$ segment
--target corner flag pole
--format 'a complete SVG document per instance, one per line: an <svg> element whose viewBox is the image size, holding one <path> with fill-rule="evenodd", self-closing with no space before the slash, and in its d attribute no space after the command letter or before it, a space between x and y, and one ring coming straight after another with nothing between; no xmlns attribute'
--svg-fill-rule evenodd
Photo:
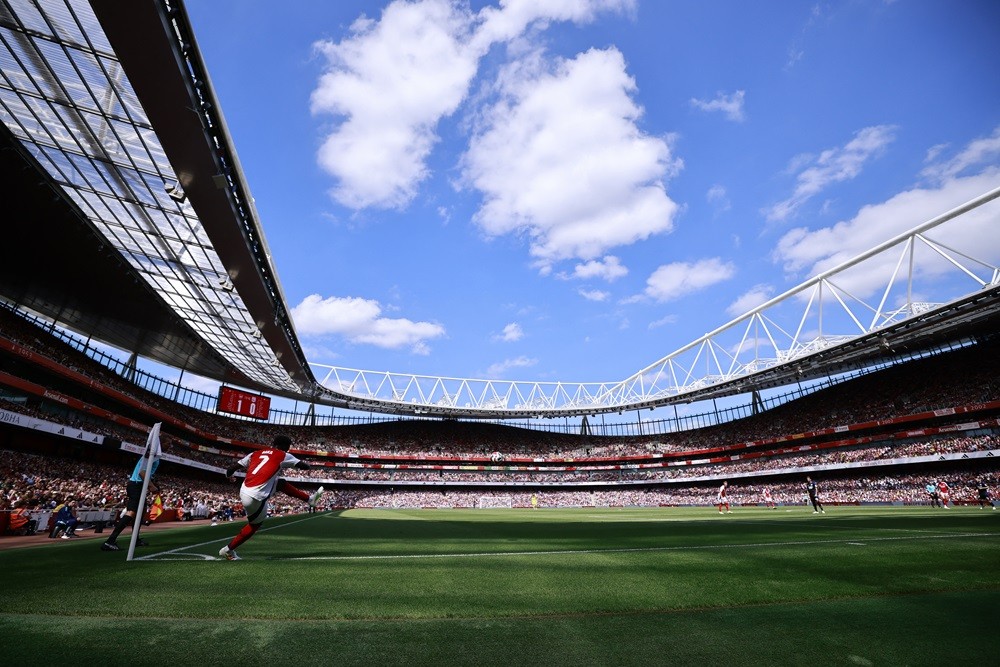
<svg viewBox="0 0 1000 667"><path fill-rule="evenodd" d="M154 460L161 456L161 450L159 433L162 423L158 422L151 428L143 455L145 459L145 472L143 476L143 485L138 507L137 509L126 560L129 561L133 560L134 551L137 543L139 531L144 515L145 501L151 478L151 471Z"/></svg>

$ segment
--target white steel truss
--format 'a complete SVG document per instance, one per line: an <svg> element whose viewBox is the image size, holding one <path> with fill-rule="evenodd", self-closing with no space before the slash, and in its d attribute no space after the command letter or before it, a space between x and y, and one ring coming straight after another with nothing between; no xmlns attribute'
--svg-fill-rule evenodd
<svg viewBox="0 0 1000 667"><path fill-rule="evenodd" d="M320 383L334 393L354 400L352 407L382 412L490 417L502 419L517 415L558 416L574 414L592 414L681 402L714 386L730 385L737 394L741 382L783 366L794 368L809 358L917 319L978 292L1000 288L1000 257L990 256L990 245L978 241L998 234L1000 207L991 203L1000 196L1000 186L956 208L923 223L771 299L626 378L615 382L544 382L426 376L311 364Z"/></svg>

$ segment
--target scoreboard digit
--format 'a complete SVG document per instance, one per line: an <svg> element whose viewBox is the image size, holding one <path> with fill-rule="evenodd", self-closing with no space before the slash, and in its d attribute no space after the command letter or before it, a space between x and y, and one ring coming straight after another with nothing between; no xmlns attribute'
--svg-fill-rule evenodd
<svg viewBox="0 0 1000 667"><path fill-rule="evenodd" d="M266 420L269 416L270 398L265 396L244 391L231 387L223 386L219 390L217 408L218 412L238 415L262 420Z"/></svg>

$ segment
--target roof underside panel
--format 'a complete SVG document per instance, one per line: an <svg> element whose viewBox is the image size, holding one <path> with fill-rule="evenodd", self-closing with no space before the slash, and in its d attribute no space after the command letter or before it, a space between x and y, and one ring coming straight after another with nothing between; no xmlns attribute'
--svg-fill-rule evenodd
<svg viewBox="0 0 1000 667"><path fill-rule="evenodd" d="M48 268L47 258L62 254L46 246L66 236L69 226L88 241L72 250L77 256L84 247L101 254L91 263L106 262L111 254L121 261L113 273L142 281L132 298L146 302L137 310L134 303L93 307L95 298L79 294L80 278L60 269L80 269L80 262L64 262L54 269L60 276L44 289L9 274L22 262L15 256L4 262L3 295L87 335L198 374L280 393L295 393L300 390L261 333L260 327L230 280L230 273L190 201L182 194L171 162L89 3L80 0L14 1L0 1L0 117L24 170L37 170L50 187L48 208L57 209L44 224L56 235L38 238L37 206L26 207L14 221L17 226L32 226L18 248L6 243L4 254L42 253L31 265ZM31 197L27 192L11 190L5 201ZM141 311L147 319L139 321L131 314Z"/></svg>

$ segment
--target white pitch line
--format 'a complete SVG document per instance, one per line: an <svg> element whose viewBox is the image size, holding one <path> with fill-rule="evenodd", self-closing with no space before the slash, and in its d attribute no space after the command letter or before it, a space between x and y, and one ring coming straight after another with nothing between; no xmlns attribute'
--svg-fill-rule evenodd
<svg viewBox="0 0 1000 667"><path fill-rule="evenodd" d="M372 560L393 560L492 557L621 553L654 552L693 550L729 549L826 544L853 544L849 538L835 540L811 540L797 541L711 545L696 545L661 547L649 547L573 550L556 550L501 552L482 552L460 553L338 556L273 557L260 560L288 560L292 561L309 560L353 561ZM997 533L965 533L961 534L950 534L865 538L867 542L902 541L980 537L998 537Z"/></svg>
<svg viewBox="0 0 1000 667"><path fill-rule="evenodd" d="M133 561L140 560L151 560L156 559L162 556L166 556L221 542L229 542L233 537L226 537L196 544L189 545L166 551L146 555L139 557L133 557ZM326 514L317 514L305 518L258 530L257 533L265 532L293 525L301 522L316 519ZM215 559L215 557L203 558L206 560Z"/></svg>

